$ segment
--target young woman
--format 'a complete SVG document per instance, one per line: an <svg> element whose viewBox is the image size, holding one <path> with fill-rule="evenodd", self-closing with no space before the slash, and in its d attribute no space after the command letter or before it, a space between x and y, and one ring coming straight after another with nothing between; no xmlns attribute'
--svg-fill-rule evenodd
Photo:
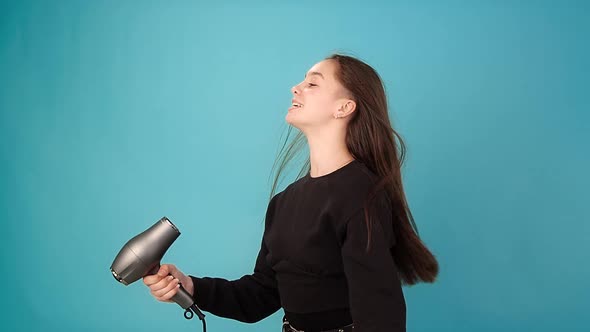
<svg viewBox="0 0 590 332"><path fill-rule="evenodd" d="M292 88L293 100L285 121L301 131L286 151L274 183L266 213L263 237L253 273L231 281L221 278L187 276L171 264L164 264L156 275L146 276L143 280L157 300L169 303L180 282L193 297L199 308L218 316L253 323L265 318L283 308L283 331L333 331L382 332L406 331L406 306L401 284L411 285L420 282L434 282L438 272L438 262L420 239L403 190L401 171L405 149L403 141L390 124L386 95L381 79L374 69L360 60L346 55L334 54L316 64L306 73L303 81ZM303 137L308 141L309 158L296 180L279 193L274 194L279 175Z"/></svg>

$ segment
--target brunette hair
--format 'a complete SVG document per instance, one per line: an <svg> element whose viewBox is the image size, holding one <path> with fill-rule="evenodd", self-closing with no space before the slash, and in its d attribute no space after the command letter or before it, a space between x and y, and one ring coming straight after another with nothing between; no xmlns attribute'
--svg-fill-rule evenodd
<svg viewBox="0 0 590 332"><path fill-rule="evenodd" d="M393 128L389 119L387 98L385 88L379 75L372 67L355 57L342 54L333 54L324 59L337 62L336 78L351 95L350 97L356 102L356 109L347 125L346 145L352 155L367 166L378 178L378 182L365 202L365 219L368 230L372 229L368 210L369 202L379 191L386 190L388 198L391 202L392 214L392 222L396 243L392 256L397 266L402 283L412 285L418 282L434 282L438 273L438 261L421 240L404 192L401 171L406 152L406 147L402 138ZM287 147L287 142L293 126L289 126L287 137L279 152L272 169L278 168L272 187L270 197L274 196L280 176L285 167L305 145L305 136L300 131ZM296 178L302 177L310 171L310 161L308 157ZM368 241L369 247L371 234L369 230Z"/></svg>

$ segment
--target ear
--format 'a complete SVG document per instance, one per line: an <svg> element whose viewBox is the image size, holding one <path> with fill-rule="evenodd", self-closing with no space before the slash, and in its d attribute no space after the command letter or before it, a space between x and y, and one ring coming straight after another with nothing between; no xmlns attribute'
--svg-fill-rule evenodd
<svg viewBox="0 0 590 332"><path fill-rule="evenodd" d="M346 99L340 106L337 112L334 116L336 118L341 118L345 117L349 115L356 110L356 104L354 100L350 99Z"/></svg>
<svg viewBox="0 0 590 332"><path fill-rule="evenodd" d="M346 115L350 114L356 110L356 103L354 100L350 99L346 101L346 102L342 108Z"/></svg>

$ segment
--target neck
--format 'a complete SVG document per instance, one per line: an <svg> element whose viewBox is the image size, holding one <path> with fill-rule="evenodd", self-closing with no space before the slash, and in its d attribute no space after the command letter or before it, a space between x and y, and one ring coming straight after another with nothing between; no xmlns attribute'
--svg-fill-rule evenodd
<svg viewBox="0 0 590 332"><path fill-rule="evenodd" d="M331 128L333 129L322 128L322 131L307 135L310 154L310 176L315 177L326 175L342 167L354 159L346 145L346 131L339 128Z"/></svg>

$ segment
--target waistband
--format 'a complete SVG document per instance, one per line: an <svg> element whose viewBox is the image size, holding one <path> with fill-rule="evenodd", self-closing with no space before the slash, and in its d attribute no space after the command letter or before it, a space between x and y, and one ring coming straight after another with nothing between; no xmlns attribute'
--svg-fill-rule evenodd
<svg viewBox="0 0 590 332"><path fill-rule="evenodd" d="M352 323L348 325L332 329L326 330L317 330L313 331L309 330L298 330L291 326L289 322L286 317L287 316L283 316L282 328L282 332L350 332L354 331L354 324Z"/></svg>
<svg viewBox="0 0 590 332"><path fill-rule="evenodd" d="M315 331L320 331L323 329L328 329L347 325L353 323L349 308L338 308L336 309L303 313L293 312L284 308L284 315L291 325L300 329Z"/></svg>

